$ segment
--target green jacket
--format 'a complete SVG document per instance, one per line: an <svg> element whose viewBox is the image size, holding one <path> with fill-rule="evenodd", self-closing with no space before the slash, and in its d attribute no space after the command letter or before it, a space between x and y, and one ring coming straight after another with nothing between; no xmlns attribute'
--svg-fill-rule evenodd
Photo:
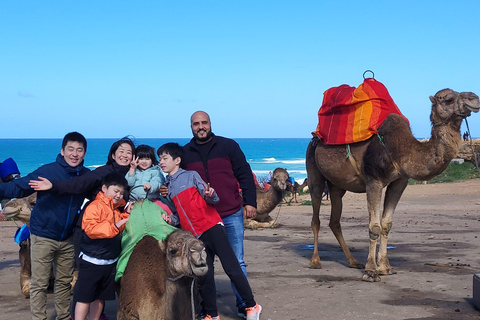
<svg viewBox="0 0 480 320"><path fill-rule="evenodd" d="M125 228L122 234L122 249L117 264L115 281L119 281L123 274L131 254L135 246L144 236L149 235L160 241L166 239L167 236L178 229L170 225L162 219L162 214L167 214L160 206L145 199L143 203L137 202L133 207L130 214L129 219L125 225Z"/></svg>

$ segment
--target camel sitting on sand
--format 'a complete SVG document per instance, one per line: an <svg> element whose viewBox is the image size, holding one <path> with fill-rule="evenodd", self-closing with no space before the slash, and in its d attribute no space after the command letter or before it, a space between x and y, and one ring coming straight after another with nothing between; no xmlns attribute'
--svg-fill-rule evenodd
<svg viewBox="0 0 480 320"><path fill-rule="evenodd" d="M346 191L366 193L369 218L369 252L363 281L380 281L379 275L390 275L396 273L389 263L387 256L387 246L388 234L392 227L392 215L410 178L423 181L428 180L441 173L458 153L461 137L460 129L462 120L479 110L480 104L478 96L470 92L459 93L449 89L442 89L431 98L432 108L430 119L432 124L431 137L427 142L420 142L412 134L408 123L401 115L389 114L378 129L378 134L364 141L349 145L325 145L317 138L312 139L307 148L306 161L309 188L312 199L313 214L311 223L314 236L314 250L310 263L310 268L321 268L318 250L318 237L320 226L319 213L325 181L327 182L330 192L331 208L330 227L346 256L350 267L359 269L363 267L351 254L343 236L340 223L342 211L342 198ZM380 213L382 190L386 187L383 209L383 213ZM378 239L379 240L378 257L376 255Z"/></svg>
<svg viewBox="0 0 480 320"><path fill-rule="evenodd" d="M271 186L268 191L264 191L261 187L257 187L256 191L257 199L257 214L255 218L244 220L244 227L253 229L262 228L272 228L277 226L274 220L268 214L282 201L284 193L287 187L288 172L282 168L276 168L273 172L271 182Z"/></svg>
<svg viewBox="0 0 480 320"><path fill-rule="evenodd" d="M131 255L120 283L119 305L117 315L117 320L166 320L170 319L183 320L195 319L193 307L193 278L205 275L208 269L206 262L206 253L203 243L188 232L179 230L170 234L165 241L158 241L151 236L146 236L137 243Z"/></svg>

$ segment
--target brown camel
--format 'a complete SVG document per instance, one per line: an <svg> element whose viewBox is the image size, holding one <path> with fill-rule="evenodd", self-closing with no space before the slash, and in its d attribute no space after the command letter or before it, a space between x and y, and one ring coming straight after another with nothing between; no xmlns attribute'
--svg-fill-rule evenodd
<svg viewBox="0 0 480 320"><path fill-rule="evenodd" d="M28 197L15 199L10 201L4 206L3 211L6 218L16 218L22 222L29 225L31 211L36 202L36 193L34 193ZM30 239L26 239L19 244L20 248L19 250L20 272L20 286L22 294L24 294L26 298L30 298L30 290L31 284L30 280L31 276L30 244Z"/></svg>
<svg viewBox="0 0 480 320"><path fill-rule="evenodd" d="M282 200L287 186L288 172L282 168L276 168L273 172L271 182L271 186L269 190L265 191L258 186L256 190L257 200L257 214L255 218L251 219L245 219L244 226L252 229L263 228L269 228L276 227L275 221L268 215Z"/></svg>
<svg viewBox="0 0 480 320"><path fill-rule="evenodd" d="M342 211L342 198L346 191L366 193L369 216L369 236L370 240L369 251L363 281L380 281L379 275L388 275L396 273L387 260L387 239L392 226L392 216L410 177L416 180L428 180L441 173L457 154L461 140L460 127L463 119L470 116L471 112L478 112L480 105L478 96L470 92L459 93L449 89L442 89L431 98L432 108L430 119L432 123L431 138L425 142L420 142L412 135L408 122L398 114L390 114L378 129L378 134L365 141L348 145L324 145L317 139L313 138L307 149L306 162L309 189L312 199L313 214L311 223L314 236L314 250L310 263L310 268L321 268L318 250L318 235L320 227L319 213L325 180L327 181L330 192L331 206L330 228L342 248L350 267L357 268L363 267L351 254L343 236L340 223ZM380 213L382 190L386 187L382 214ZM379 240L378 257L376 257L377 240Z"/></svg>
<svg viewBox="0 0 480 320"><path fill-rule="evenodd" d="M307 183L308 179L304 179L304 181L300 185L296 180L292 186L291 184L287 186L287 192L288 190L291 194L291 198L292 197L288 202L290 203L291 201L295 200L295 203L297 203L297 196L298 190L303 190L307 185Z"/></svg>
<svg viewBox="0 0 480 320"><path fill-rule="evenodd" d="M31 211L33 207L36 203L36 193L34 193L29 196L22 198L18 198L10 201L5 205L3 209L3 213L7 219L10 218L15 218L28 225L30 220Z"/></svg>
<svg viewBox="0 0 480 320"><path fill-rule="evenodd" d="M159 241L148 235L138 242L133 251L121 280L121 286L119 298L119 305L117 315L117 320L131 320L136 319L143 320L168 320L172 319L183 320L189 320L195 317L192 309L193 301L193 278L205 275L208 269L206 262L206 253L203 243L188 232L179 230L169 235L165 241Z"/></svg>
<svg viewBox="0 0 480 320"><path fill-rule="evenodd" d="M11 200L4 206L3 211L4 214L7 219L15 218L29 226L31 211L36 202L37 193L34 193L27 197ZM20 267L20 286L22 294L24 294L26 298L30 298L31 276L31 269L30 246L30 237L20 243L19 255ZM48 289L53 291L54 283L53 269L52 271ZM73 281L72 282L72 289L77 279L77 272L75 272Z"/></svg>

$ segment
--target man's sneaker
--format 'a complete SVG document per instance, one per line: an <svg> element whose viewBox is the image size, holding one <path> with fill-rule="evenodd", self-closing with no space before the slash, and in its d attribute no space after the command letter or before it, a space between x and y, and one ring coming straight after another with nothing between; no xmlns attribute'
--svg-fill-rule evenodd
<svg viewBox="0 0 480 320"><path fill-rule="evenodd" d="M204 320L220 320L220 316L214 317L211 316L207 314L204 318L201 319Z"/></svg>
<svg viewBox="0 0 480 320"><path fill-rule="evenodd" d="M108 319L105 314L102 313L99 319L100 320L108 320Z"/></svg>
<svg viewBox="0 0 480 320"><path fill-rule="evenodd" d="M258 303L253 307L251 307L245 308L247 316L246 319L249 320L259 320L259 317L262 310L262 308Z"/></svg>
<svg viewBox="0 0 480 320"><path fill-rule="evenodd" d="M246 307L242 307L237 309L237 316L240 318L246 319L247 318L247 314L245 308Z"/></svg>

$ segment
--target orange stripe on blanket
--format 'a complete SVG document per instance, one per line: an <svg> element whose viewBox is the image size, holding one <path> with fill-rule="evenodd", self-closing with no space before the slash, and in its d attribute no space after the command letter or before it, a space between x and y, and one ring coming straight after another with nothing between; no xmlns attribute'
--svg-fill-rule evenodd
<svg viewBox="0 0 480 320"><path fill-rule="evenodd" d="M361 90L354 90L354 95L351 102L352 105L356 105L360 106L356 108L352 108L353 113L350 113L354 115L352 130L352 136L351 140L347 135L347 140L354 141L362 141L368 139L371 135L368 130L369 126L369 120L372 114L373 105L371 100L370 102L367 94ZM352 123L350 120L349 123Z"/></svg>
<svg viewBox="0 0 480 320"><path fill-rule="evenodd" d="M358 142L366 140L376 133L378 128L387 116L391 113L395 113L403 116L391 97L383 84L372 78L368 78L357 88L346 85L331 88L325 91L322 105L318 113L319 122L315 133L321 139L324 144L345 144Z"/></svg>

